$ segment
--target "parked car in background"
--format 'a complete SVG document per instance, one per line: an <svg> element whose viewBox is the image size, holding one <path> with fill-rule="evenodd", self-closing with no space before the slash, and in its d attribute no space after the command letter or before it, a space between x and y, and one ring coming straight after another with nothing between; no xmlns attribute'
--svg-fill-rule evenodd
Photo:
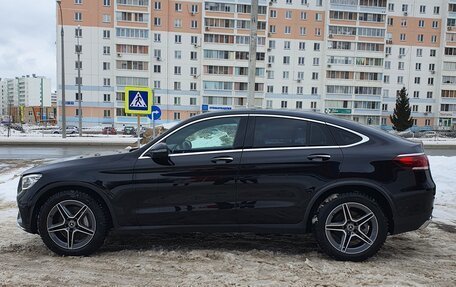
<svg viewBox="0 0 456 287"><path fill-rule="evenodd" d="M104 127L102 130L102 134L107 135L116 135L117 133L116 129L113 127Z"/></svg>
<svg viewBox="0 0 456 287"><path fill-rule="evenodd" d="M429 138L433 138L438 136L437 132L435 131L427 131L423 133L423 137Z"/></svg>
<svg viewBox="0 0 456 287"><path fill-rule="evenodd" d="M322 250L337 260L362 261L376 254L386 240L388 234L398 234L427 226L431 217L436 189L422 145L357 123L322 114L285 111L237 110L226 112L201 114L182 122L138 149L104 156L96 156L40 166L25 171L19 180L17 200L19 211L17 222L25 231L39 234L48 248L60 255L89 255L99 248L110 230L132 232L194 232L313 233Z"/></svg>
<svg viewBox="0 0 456 287"><path fill-rule="evenodd" d="M125 126L123 129L123 134L126 135L136 135L136 129L132 126Z"/></svg>
<svg viewBox="0 0 456 287"><path fill-rule="evenodd" d="M79 133L79 128L75 126L71 125L67 125L69 126L66 126L66 134L75 134ZM53 130L52 133L55 134L60 134L62 133L62 129L60 127L59 129Z"/></svg>

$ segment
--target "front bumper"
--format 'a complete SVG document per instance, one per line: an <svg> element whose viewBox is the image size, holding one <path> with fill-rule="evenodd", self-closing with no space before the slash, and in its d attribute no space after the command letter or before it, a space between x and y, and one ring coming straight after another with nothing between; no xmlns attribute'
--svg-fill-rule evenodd
<svg viewBox="0 0 456 287"><path fill-rule="evenodd" d="M36 233L36 230L32 227L31 220L31 209L19 206L18 207L19 209L17 217L17 223L18 227L25 231L29 233Z"/></svg>

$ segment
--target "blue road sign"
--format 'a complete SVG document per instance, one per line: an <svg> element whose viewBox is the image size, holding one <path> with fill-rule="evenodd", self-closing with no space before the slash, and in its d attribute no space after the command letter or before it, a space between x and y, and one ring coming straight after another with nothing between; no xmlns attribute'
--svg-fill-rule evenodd
<svg viewBox="0 0 456 287"><path fill-rule="evenodd" d="M126 87L125 92L126 90L126 96L128 101L126 103L125 109L126 113L139 114L147 115L151 113L152 99L152 93L149 88L131 87Z"/></svg>
<svg viewBox="0 0 456 287"><path fill-rule="evenodd" d="M152 106L152 113L148 115L149 119L152 119L152 115L154 120L159 120L161 117L161 113L162 115L161 109L157 106L153 105L155 106Z"/></svg>

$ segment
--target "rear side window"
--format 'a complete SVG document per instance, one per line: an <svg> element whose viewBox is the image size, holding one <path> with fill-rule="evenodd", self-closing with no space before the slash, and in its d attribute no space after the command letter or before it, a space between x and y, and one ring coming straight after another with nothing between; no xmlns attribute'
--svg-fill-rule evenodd
<svg viewBox="0 0 456 287"><path fill-rule="evenodd" d="M326 125L303 120L291 119L275 117L256 117L255 128L253 142L253 147L258 148L285 147L321 146L331 146L336 145L333 138Z"/></svg>
<svg viewBox="0 0 456 287"><path fill-rule="evenodd" d="M342 146L354 144L361 141L362 139L361 137L353 133L336 127L330 126L329 128L336 141L338 145Z"/></svg>

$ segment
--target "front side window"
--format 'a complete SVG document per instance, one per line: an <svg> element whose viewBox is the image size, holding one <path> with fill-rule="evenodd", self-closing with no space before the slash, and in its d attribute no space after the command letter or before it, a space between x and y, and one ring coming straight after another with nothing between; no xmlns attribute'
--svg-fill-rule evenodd
<svg viewBox="0 0 456 287"><path fill-rule="evenodd" d="M253 143L254 148L294 147L328 146L334 146L335 144L334 140L327 126L323 124L303 120L271 117L256 117L255 128Z"/></svg>
<svg viewBox="0 0 456 287"><path fill-rule="evenodd" d="M231 117L225 118L207 120L196 123L181 129L170 136L165 141L173 154L178 153L196 152L207 151L225 150L234 148L236 136L238 131L241 120L241 117Z"/></svg>

